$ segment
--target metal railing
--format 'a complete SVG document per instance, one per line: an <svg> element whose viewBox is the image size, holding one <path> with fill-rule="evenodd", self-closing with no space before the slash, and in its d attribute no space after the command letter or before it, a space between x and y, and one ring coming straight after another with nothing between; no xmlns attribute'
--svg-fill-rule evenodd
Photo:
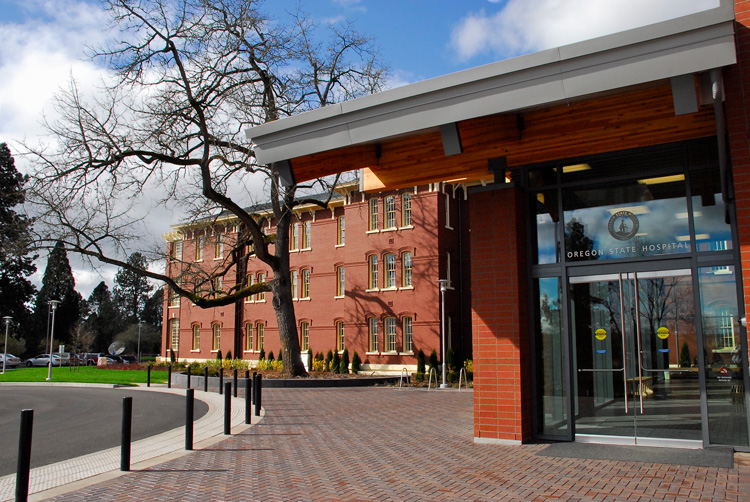
<svg viewBox="0 0 750 502"><path fill-rule="evenodd" d="M404 378L405 376L406 378L407 386L410 386L410 378L408 374L408 372L406 368L402 368L402 370L399 382L399 390L402 386L402 382Z"/></svg>
<svg viewBox="0 0 750 502"><path fill-rule="evenodd" d="M438 387L438 382L436 370L433 366L431 369L430 367L430 371L428 379L428 390L432 389L431 388L432 378L433 374L435 375L435 379L436 387Z"/></svg>
<svg viewBox="0 0 750 502"><path fill-rule="evenodd" d="M462 376L466 384L466 388L468 388L468 382L467 373L463 367L462 367L459 374L458 387L459 392L461 390L461 386L462 378Z"/></svg>

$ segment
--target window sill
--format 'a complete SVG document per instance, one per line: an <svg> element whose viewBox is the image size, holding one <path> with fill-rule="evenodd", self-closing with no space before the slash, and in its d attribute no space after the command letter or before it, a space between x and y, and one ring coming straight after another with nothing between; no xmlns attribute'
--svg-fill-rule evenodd
<svg viewBox="0 0 750 502"><path fill-rule="evenodd" d="M202 259L196 259L194 260L197 264L198 263L205 261L201 258Z"/></svg>
<svg viewBox="0 0 750 502"><path fill-rule="evenodd" d="M399 227L399 230L407 230L412 229L415 227L412 225L407 225L405 226Z"/></svg>
<svg viewBox="0 0 750 502"><path fill-rule="evenodd" d="M400 352L399 355L406 356L412 356L414 355L413 351L408 351L406 352Z"/></svg>
<svg viewBox="0 0 750 502"><path fill-rule="evenodd" d="M298 253L299 251L299 249L291 249L290 248L289 253Z"/></svg>
<svg viewBox="0 0 750 502"><path fill-rule="evenodd" d="M337 244L336 243L335 248L341 248L345 246L344 244Z"/></svg>
<svg viewBox="0 0 750 502"><path fill-rule="evenodd" d="M190 352L193 353L199 353L202 352L198 349L191 349Z"/></svg>
<svg viewBox="0 0 750 502"><path fill-rule="evenodd" d="M335 298L333 299L341 299L345 298L345 295L338 295L333 297Z"/></svg>
<svg viewBox="0 0 750 502"><path fill-rule="evenodd" d="M387 287L380 290L382 291L396 291L398 290L397 287L393 286L391 287Z"/></svg>
<svg viewBox="0 0 750 502"><path fill-rule="evenodd" d="M298 301L310 301L310 297L305 297L303 298L299 298Z"/></svg>
<svg viewBox="0 0 750 502"><path fill-rule="evenodd" d="M168 309L171 308L178 308L181 306L177 305L170 305L169 304Z"/></svg>
<svg viewBox="0 0 750 502"><path fill-rule="evenodd" d="M380 233L380 230L376 229L374 230L370 230L366 231L366 234L373 234Z"/></svg>
<svg viewBox="0 0 750 502"><path fill-rule="evenodd" d="M364 291L368 293L375 292L381 291L377 288L373 288L375 289L367 289Z"/></svg>
<svg viewBox="0 0 750 502"><path fill-rule="evenodd" d="M380 355L380 352L366 352L365 355Z"/></svg>
<svg viewBox="0 0 750 502"><path fill-rule="evenodd" d="M397 229L397 227L388 227L383 229L382 232L395 232Z"/></svg>
<svg viewBox="0 0 750 502"><path fill-rule="evenodd" d="M309 247L305 248L300 249L300 252L311 251L311 248Z"/></svg>
<svg viewBox="0 0 750 502"><path fill-rule="evenodd" d="M412 285L408 286L400 287L399 290L414 290L414 286L410 286Z"/></svg>
<svg viewBox="0 0 750 502"><path fill-rule="evenodd" d="M386 352L382 352L381 355L399 355L398 351L384 351Z"/></svg>
<svg viewBox="0 0 750 502"><path fill-rule="evenodd" d="M221 257L214 257L213 261L219 261L223 259L223 257L219 256Z"/></svg>

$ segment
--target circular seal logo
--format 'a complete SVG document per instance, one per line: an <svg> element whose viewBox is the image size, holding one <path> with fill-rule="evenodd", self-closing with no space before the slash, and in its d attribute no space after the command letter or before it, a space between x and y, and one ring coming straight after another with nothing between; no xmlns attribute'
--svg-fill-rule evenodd
<svg viewBox="0 0 750 502"><path fill-rule="evenodd" d="M609 233L617 240L624 241L631 239L637 234L639 227L639 221L635 214L629 211L618 211L612 215L609 221L608 226Z"/></svg>
<svg viewBox="0 0 750 502"><path fill-rule="evenodd" d="M669 332L668 328L664 327L661 327L657 329L657 336L661 339L666 339L668 338L670 333Z"/></svg>
<svg viewBox="0 0 750 502"><path fill-rule="evenodd" d="M601 341L606 339L607 335L607 334L606 330L600 328L595 331L595 337L596 339Z"/></svg>

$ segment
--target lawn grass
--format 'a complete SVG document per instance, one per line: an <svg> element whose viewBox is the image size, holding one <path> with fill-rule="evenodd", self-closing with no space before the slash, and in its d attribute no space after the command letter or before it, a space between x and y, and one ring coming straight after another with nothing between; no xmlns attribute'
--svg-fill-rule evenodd
<svg viewBox="0 0 750 502"><path fill-rule="evenodd" d="M53 367L51 375L54 382L94 383L118 385L134 385L140 383L145 384L147 379L147 370L108 369L91 366L82 366L80 367ZM0 382L46 382L48 367L37 367L31 368L21 367L19 368L6 368L5 374L0 374ZM164 371L151 371L151 383L156 384L166 383L168 374Z"/></svg>

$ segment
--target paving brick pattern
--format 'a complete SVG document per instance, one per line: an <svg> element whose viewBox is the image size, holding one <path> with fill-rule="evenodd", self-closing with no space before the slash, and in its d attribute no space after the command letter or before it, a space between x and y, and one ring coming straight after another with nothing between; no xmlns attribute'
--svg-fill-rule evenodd
<svg viewBox="0 0 750 502"><path fill-rule="evenodd" d="M468 501L622 501L689 501L750 500L750 466L739 465L732 469L665 465L648 463L541 457L535 455L544 445L503 446L473 444L472 392L382 388L346 389L263 389L264 418L256 425L213 446L158 465L54 498L58 501L174 501Z"/></svg>

